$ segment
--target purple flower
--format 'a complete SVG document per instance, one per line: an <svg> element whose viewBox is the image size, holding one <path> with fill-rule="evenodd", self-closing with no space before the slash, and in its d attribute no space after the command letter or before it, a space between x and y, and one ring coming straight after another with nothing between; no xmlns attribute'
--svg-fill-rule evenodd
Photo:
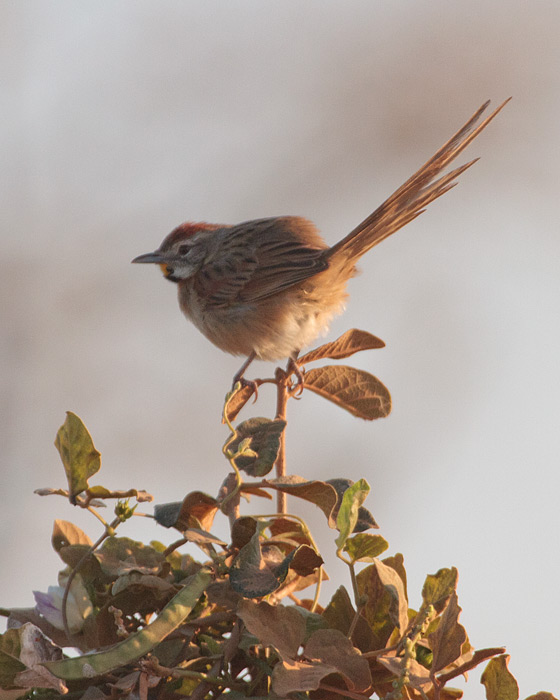
<svg viewBox="0 0 560 700"><path fill-rule="evenodd" d="M73 634L78 633L82 628L87 617L92 613L93 607L80 576L76 576L72 583L67 600L66 612L69 631ZM55 586L49 586L47 593L37 591L33 591L37 612L58 629L64 629L62 613L62 604L65 587L65 581L61 579L61 585Z"/></svg>

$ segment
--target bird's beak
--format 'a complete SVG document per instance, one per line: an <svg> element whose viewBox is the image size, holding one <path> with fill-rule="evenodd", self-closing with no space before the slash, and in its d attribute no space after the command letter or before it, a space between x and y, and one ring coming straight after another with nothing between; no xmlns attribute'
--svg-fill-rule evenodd
<svg viewBox="0 0 560 700"><path fill-rule="evenodd" d="M146 263L161 264L167 262L168 258L158 251L154 251L154 252L141 255L135 258L130 262L134 263Z"/></svg>

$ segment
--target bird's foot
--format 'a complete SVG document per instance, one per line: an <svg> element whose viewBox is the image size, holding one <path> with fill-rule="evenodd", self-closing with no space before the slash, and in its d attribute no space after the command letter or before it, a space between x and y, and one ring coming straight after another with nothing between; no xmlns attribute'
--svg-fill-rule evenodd
<svg viewBox="0 0 560 700"><path fill-rule="evenodd" d="M241 385L241 389L250 388L252 394L253 392L255 396L254 402L258 397L258 384L256 381L245 379L244 374L247 369L256 356L256 352L252 352L239 370L234 376L232 384L232 391L239 382Z"/></svg>
<svg viewBox="0 0 560 700"><path fill-rule="evenodd" d="M251 394L254 394L254 402L256 402L258 395L258 389L259 385L257 381L247 379L243 377L239 377L235 376L233 381L232 388L232 392L238 383L240 386L239 391L242 391L246 389L250 389L250 395L246 398L249 399Z"/></svg>
<svg viewBox="0 0 560 700"><path fill-rule="evenodd" d="M303 392L304 384L304 371L299 367L295 358L290 358L287 365L286 373L290 378L293 374L295 377L295 382L292 380L288 386L288 391L291 396L295 398L299 398Z"/></svg>

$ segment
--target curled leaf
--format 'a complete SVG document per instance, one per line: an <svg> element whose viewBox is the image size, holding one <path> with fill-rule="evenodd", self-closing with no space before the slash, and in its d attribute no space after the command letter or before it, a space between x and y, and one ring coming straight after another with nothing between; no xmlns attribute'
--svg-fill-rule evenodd
<svg viewBox="0 0 560 700"><path fill-rule="evenodd" d="M314 368L304 374L304 389L308 389L327 399L356 416L368 420L372 420L388 416L391 409L391 398L388 389L375 377L367 372L343 365L329 365L324 367Z"/></svg>
<svg viewBox="0 0 560 700"><path fill-rule="evenodd" d="M243 422L236 428L237 437L229 446L229 450L234 453L239 449L239 453L235 458L235 462L238 468L246 472L249 476L258 477L264 476L270 472L278 454L281 435L286 426L286 421L278 419L272 420L261 417L256 417ZM243 443L251 449L245 447Z"/></svg>
<svg viewBox="0 0 560 700"><path fill-rule="evenodd" d="M254 394L255 392L253 385L248 384L244 386L236 392L230 397L226 407L227 417L230 422L234 420L245 405Z"/></svg>
<svg viewBox="0 0 560 700"><path fill-rule="evenodd" d="M355 353L365 350L372 349L377 349L385 347L385 342L366 331L357 329L350 329L334 341L325 344L309 352L298 359L297 364L302 366L311 362L323 359L342 359L350 356Z"/></svg>
<svg viewBox="0 0 560 700"><path fill-rule="evenodd" d="M291 560L293 556L293 552L286 557L278 548L272 545L261 545L258 529L246 545L242 547L232 564L230 570L230 583L233 590L246 598L259 598L269 594L278 589L286 578Z"/></svg>
<svg viewBox="0 0 560 700"><path fill-rule="evenodd" d="M321 556L311 547L304 544L296 549L290 564L290 569L291 569L300 576L305 577L314 573L324 562Z"/></svg>
<svg viewBox="0 0 560 700"><path fill-rule="evenodd" d="M361 479L348 488L344 493L337 517L337 528L340 534L336 540L337 548L340 550L354 529L358 520L358 512L370 490L370 486L365 479Z"/></svg>
<svg viewBox="0 0 560 700"><path fill-rule="evenodd" d="M154 509L154 518L161 525L165 527L173 527L181 532L191 527L201 527L207 531L212 525L215 515L218 509L218 505L216 499L200 491L195 491L188 494L182 501L156 505Z"/></svg>

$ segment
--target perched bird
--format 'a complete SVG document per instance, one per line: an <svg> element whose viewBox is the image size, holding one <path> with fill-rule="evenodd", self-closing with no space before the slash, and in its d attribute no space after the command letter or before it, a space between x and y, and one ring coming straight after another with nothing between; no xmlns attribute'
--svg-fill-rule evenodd
<svg viewBox="0 0 560 700"><path fill-rule="evenodd" d="M252 359L275 360L289 358L288 370L302 379L295 363L299 351L327 330L332 317L343 311L347 297L346 284L356 273L356 263L367 251L422 213L427 205L454 186L459 175L476 161L471 161L438 178L441 172L487 125L505 105L507 100L477 126L479 119L490 103L485 103L451 139L445 144L411 177L368 217L331 248L325 243L312 223L304 218L289 216L260 219L231 225L185 222L171 232L156 251L136 257L132 263L158 263L167 279L177 284L179 304L182 311L213 344L230 354L247 356L247 360L235 376L234 382L241 380Z"/></svg>

